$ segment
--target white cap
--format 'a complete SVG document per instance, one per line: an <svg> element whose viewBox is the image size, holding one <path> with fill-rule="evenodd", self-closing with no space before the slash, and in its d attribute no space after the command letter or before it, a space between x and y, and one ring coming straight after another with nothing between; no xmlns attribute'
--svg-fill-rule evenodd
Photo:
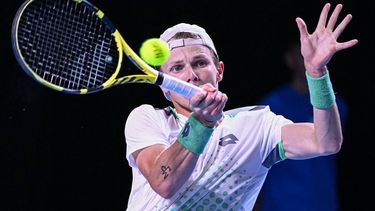
<svg viewBox="0 0 375 211"><path fill-rule="evenodd" d="M160 39L168 43L170 49L191 45L204 45L208 47L213 50L217 57L217 54L218 56L216 49L212 40L205 30L201 27L197 25L193 24L184 23L180 23L178 24L173 26L167 29L164 33L160 35ZM187 39L169 40L176 34L180 32L187 32L192 33L197 35L201 38L199 39L193 39L189 38Z"/></svg>

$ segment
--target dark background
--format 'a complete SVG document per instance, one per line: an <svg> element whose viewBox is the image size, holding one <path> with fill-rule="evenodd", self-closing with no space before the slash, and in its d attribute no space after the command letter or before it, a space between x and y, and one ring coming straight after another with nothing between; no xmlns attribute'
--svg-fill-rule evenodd
<svg viewBox="0 0 375 211"><path fill-rule="evenodd" d="M131 183L131 172L125 157L126 147L123 132L125 121L130 111L138 105L146 103L161 107L169 105L156 85L134 84L111 88L102 92L83 96L64 94L49 89L37 83L26 75L16 62L11 47L11 26L13 17L22 1L14 0L2 3L1 8L0 56L1 60L1 99L0 155L1 161L0 180L2 193L0 210L125 210ZM253 105L270 90L289 80L282 58L282 53L288 42L298 39L299 33L294 19L299 16L304 19L311 33L315 27L324 1L205 1L201 0L177 1L106 1L92 0L114 23L131 47L137 51L143 40L152 37L157 37L168 27L180 22L195 23L205 28L213 39L220 56L225 64L225 76L219 88L230 97L226 109L242 106ZM374 49L374 4L370 1L347 0L343 1L331 1L334 7L338 2L344 5L340 20L348 13L353 14L353 19L338 41L346 41L356 37L360 43L352 48L337 53L330 62L331 78L336 92L347 100L349 108L348 124L344 134L345 142L339 155L339 183L341 202L341 210L367 210L367 207L373 207L373 169L373 101L375 88L373 80L374 58L371 53Z"/></svg>

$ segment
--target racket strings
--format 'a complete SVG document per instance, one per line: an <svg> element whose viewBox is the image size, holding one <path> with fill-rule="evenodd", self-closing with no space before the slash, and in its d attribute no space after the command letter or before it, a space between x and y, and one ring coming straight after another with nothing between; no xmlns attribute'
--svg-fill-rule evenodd
<svg viewBox="0 0 375 211"><path fill-rule="evenodd" d="M19 23L18 40L21 51L25 61L35 73L44 79L56 85L70 89L95 88L102 85L105 82L113 75L117 67L118 59L118 54L117 47L112 37L111 32L104 24L102 20L97 16L94 9L88 7L84 4L69 0L37 0L26 8Z"/></svg>

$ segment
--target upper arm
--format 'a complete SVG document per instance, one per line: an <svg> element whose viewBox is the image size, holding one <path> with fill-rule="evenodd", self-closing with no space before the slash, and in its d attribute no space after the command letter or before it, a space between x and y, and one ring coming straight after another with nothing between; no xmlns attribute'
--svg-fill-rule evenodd
<svg viewBox="0 0 375 211"><path fill-rule="evenodd" d="M335 103L333 106L327 109L320 109L314 108L314 123L301 123L286 125L282 128L282 139L284 143L284 149L286 153L286 157L292 159L305 159L320 156L328 155L336 153L340 150L343 140L339 114Z"/></svg>
<svg viewBox="0 0 375 211"><path fill-rule="evenodd" d="M167 149L167 146L162 144L156 144L151 146L150 146L136 151L132 153L132 155L138 168L144 176L148 179L152 168L156 168L154 164L157 159L157 158L163 151Z"/></svg>
<svg viewBox="0 0 375 211"><path fill-rule="evenodd" d="M126 156L128 160L131 167L137 166L136 161L138 154L142 151L151 147L152 150L155 145L169 146L170 144L168 137L167 131L164 126L159 115L153 107L144 105L133 110L129 115L126 122L124 130L127 150L126 151ZM148 153L148 150L144 151Z"/></svg>
<svg viewBox="0 0 375 211"><path fill-rule="evenodd" d="M282 129L281 134L283 146L285 153L286 158L299 160L300 159L305 159L315 157L318 155L318 150L319 148L316 141L315 134L314 124L310 123L295 123L291 124L283 125Z"/></svg>

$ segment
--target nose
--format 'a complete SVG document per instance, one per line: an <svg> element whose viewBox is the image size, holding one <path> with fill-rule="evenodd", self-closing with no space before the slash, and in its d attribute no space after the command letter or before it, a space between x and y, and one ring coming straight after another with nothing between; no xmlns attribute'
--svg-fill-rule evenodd
<svg viewBox="0 0 375 211"><path fill-rule="evenodd" d="M188 82L193 81L198 81L199 79L198 75L196 73L192 67L189 67L190 76L188 80Z"/></svg>

